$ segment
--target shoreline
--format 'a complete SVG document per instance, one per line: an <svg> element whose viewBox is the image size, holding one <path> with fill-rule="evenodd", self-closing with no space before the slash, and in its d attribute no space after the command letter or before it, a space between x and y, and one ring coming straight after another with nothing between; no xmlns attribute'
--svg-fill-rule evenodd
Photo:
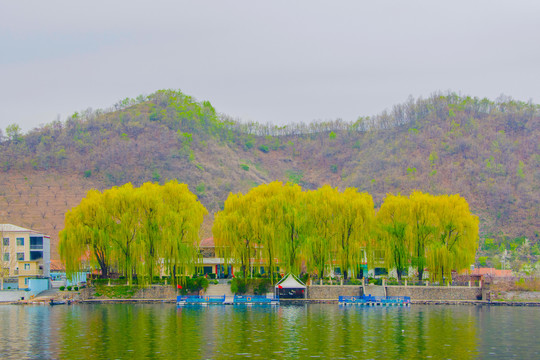
<svg viewBox="0 0 540 360"><path fill-rule="evenodd" d="M528 301L500 301L474 300L411 300L411 305L457 305L480 306L497 306L532 307L540 307L540 302ZM175 304L177 299L138 299L89 299L76 301L72 304L84 303L91 304L130 304L139 303L156 304L160 303ZM338 299L280 299L280 305L295 305L318 304L338 304ZM40 301L19 302L0 302L0 305L50 305L46 302ZM362 306L360 305L347 305L349 307Z"/></svg>

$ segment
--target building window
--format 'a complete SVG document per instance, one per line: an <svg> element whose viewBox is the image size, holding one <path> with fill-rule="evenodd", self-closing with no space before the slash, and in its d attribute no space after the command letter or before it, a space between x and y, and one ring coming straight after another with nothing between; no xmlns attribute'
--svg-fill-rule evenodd
<svg viewBox="0 0 540 360"><path fill-rule="evenodd" d="M30 270L30 264L24 264L24 270Z"/></svg>
<svg viewBox="0 0 540 360"><path fill-rule="evenodd" d="M9 238L3 238L3 246L9 246Z"/></svg>
<svg viewBox="0 0 540 360"><path fill-rule="evenodd" d="M41 251L30 251L30 260L38 260L43 258L43 252Z"/></svg>
<svg viewBox="0 0 540 360"><path fill-rule="evenodd" d="M17 261L24 261L24 253L17 253Z"/></svg>
<svg viewBox="0 0 540 360"><path fill-rule="evenodd" d="M4 253L3 260L5 261L9 261L10 255L9 253Z"/></svg>
<svg viewBox="0 0 540 360"><path fill-rule="evenodd" d="M25 285L28 285L29 283L29 278L25 278Z"/></svg>
<svg viewBox="0 0 540 360"><path fill-rule="evenodd" d="M43 250L43 237L30 237L30 249L33 250Z"/></svg>
<svg viewBox="0 0 540 360"><path fill-rule="evenodd" d="M24 246L24 238L16 238L17 244L17 246Z"/></svg>

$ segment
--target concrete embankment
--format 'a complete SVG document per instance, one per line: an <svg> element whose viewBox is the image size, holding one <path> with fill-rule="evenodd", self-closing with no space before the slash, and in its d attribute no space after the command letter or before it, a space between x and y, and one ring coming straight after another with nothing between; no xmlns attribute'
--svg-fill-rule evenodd
<svg viewBox="0 0 540 360"><path fill-rule="evenodd" d="M450 301L479 300L483 300L482 291L481 287L451 286L386 286L386 296L407 296L414 300Z"/></svg>
<svg viewBox="0 0 540 360"><path fill-rule="evenodd" d="M478 287L454 286L386 286L366 285L366 287L349 285L312 285L307 288L307 299L330 300L336 300L341 296L360 296L363 294L377 296L407 296L414 300L436 300L440 301L449 300L482 300L482 289Z"/></svg>
<svg viewBox="0 0 540 360"><path fill-rule="evenodd" d="M377 296L410 296L412 304L443 305L479 305L508 306L540 306L540 297L538 292L519 292L519 294L508 294L506 299L494 299L493 294L489 303L486 291L478 287L414 286L382 286L368 285L364 287L360 285L312 285L307 287L307 298L295 300L282 299L281 304L337 304L339 296L359 296L363 294ZM76 301L91 303L175 303L177 292L174 287L156 285L143 288L134 288L129 296L118 297L105 295L102 287L89 287L81 290L77 293L73 292L60 292L53 297L60 300L67 296ZM225 292L232 296L229 285L211 285L206 293L220 295ZM3 304L14 303L20 304L25 302L14 302L17 298Z"/></svg>

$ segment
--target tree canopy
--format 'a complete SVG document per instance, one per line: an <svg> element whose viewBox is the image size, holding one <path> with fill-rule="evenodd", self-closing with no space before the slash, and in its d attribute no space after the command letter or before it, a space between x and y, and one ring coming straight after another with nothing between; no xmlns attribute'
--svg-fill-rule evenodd
<svg viewBox="0 0 540 360"><path fill-rule="evenodd" d="M460 195L446 195L436 196L416 191L409 196L388 194L377 213L371 195L349 188L342 191L326 185L316 190L304 191L296 184L275 182L253 188L246 194L230 194L222 211L217 212L213 229L214 238L218 253L231 262L240 265L244 277L251 276L255 264L263 264L271 274L278 265L286 271L298 274L302 271L323 277L325 273L339 267L345 278L356 277L362 264L370 263L373 267L377 262L375 252L382 252L384 265L389 269L395 269L399 280L411 268L415 268L421 280L425 267L429 269L431 279L441 281L448 278L452 270L461 270L473 263L478 243L478 218L470 213L467 202Z"/></svg>
<svg viewBox="0 0 540 360"><path fill-rule="evenodd" d="M181 184L176 181L171 181L161 185L147 182L138 188L133 187L130 183L103 191L90 190L80 204L66 213L64 230L60 232L59 252L69 274L76 272L80 269L81 259L86 258L100 267L102 276L106 277L113 268L125 275L130 283L135 274L140 284L148 283L155 276L164 272L175 275L188 273L196 264L200 226L207 211L185 184Z"/></svg>

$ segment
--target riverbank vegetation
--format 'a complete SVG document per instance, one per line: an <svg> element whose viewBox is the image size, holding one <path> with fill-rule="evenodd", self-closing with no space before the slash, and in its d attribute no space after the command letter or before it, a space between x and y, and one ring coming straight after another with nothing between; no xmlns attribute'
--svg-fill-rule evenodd
<svg viewBox="0 0 540 360"><path fill-rule="evenodd" d="M140 285L150 283L154 276L165 272L174 276L193 273L195 265L200 226L207 211L185 184L171 181L164 184L146 183L138 188L128 184L103 191L91 190L79 205L75 207L66 214L65 227L60 233L59 252L69 275L80 270L84 260L96 261L100 268L102 277L107 277L112 268L126 277L129 286L134 273Z"/></svg>
<svg viewBox="0 0 540 360"><path fill-rule="evenodd" d="M364 263L397 270L398 281L409 267L416 266L421 280L424 268L428 266L432 280L449 279L452 270L467 268L474 260L478 239L478 218L470 213L467 202L459 195L430 195L416 191L408 197L388 194L380 208L376 211L371 195L349 187L342 191L327 185L315 190L303 190L298 184L275 182L258 186L245 194L230 194L224 205L224 209L216 214L213 230L217 255L224 257L226 263L239 266L242 279L254 278L253 268L264 268L266 274L275 274L278 267L288 272L315 274L321 279L336 267L341 268L345 279L357 277ZM171 276L174 284L180 280L185 285L192 281L184 275L196 273L200 255L198 251L199 232L206 210L184 184L172 181L163 184L147 183L138 188L128 184L103 191L91 190L80 204L66 214L65 228L60 232L60 253L69 274L79 272L85 262L97 262L102 278L108 278L112 269L125 277L128 286L132 285L132 277L136 276L138 285L148 285L157 276ZM238 282L237 287L247 286Z"/></svg>
<svg viewBox="0 0 540 360"><path fill-rule="evenodd" d="M339 266L345 279L357 276L362 264L367 263L372 267L377 265L397 270L398 281L409 267L416 266L421 280L425 266L429 268L431 280L451 279L451 271L467 268L474 262L478 241L478 218L471 214L466 200L458 195L441 195L437 196L415 192L408 197L388 194L379 211L375 211L371 195L349 188L342 191L326 185L316 190L303 191L299 185L288 183L274 182L254 188L246 194L231 194L225 203L224 209L216 214L213 230L217 253L228 261L240 265L242 278L253 277L252 269L263 265L267 274L273 274L277 266L286 271L299 274L301 267L309 274L313 273L322 279L327 271Z"/></svg>

